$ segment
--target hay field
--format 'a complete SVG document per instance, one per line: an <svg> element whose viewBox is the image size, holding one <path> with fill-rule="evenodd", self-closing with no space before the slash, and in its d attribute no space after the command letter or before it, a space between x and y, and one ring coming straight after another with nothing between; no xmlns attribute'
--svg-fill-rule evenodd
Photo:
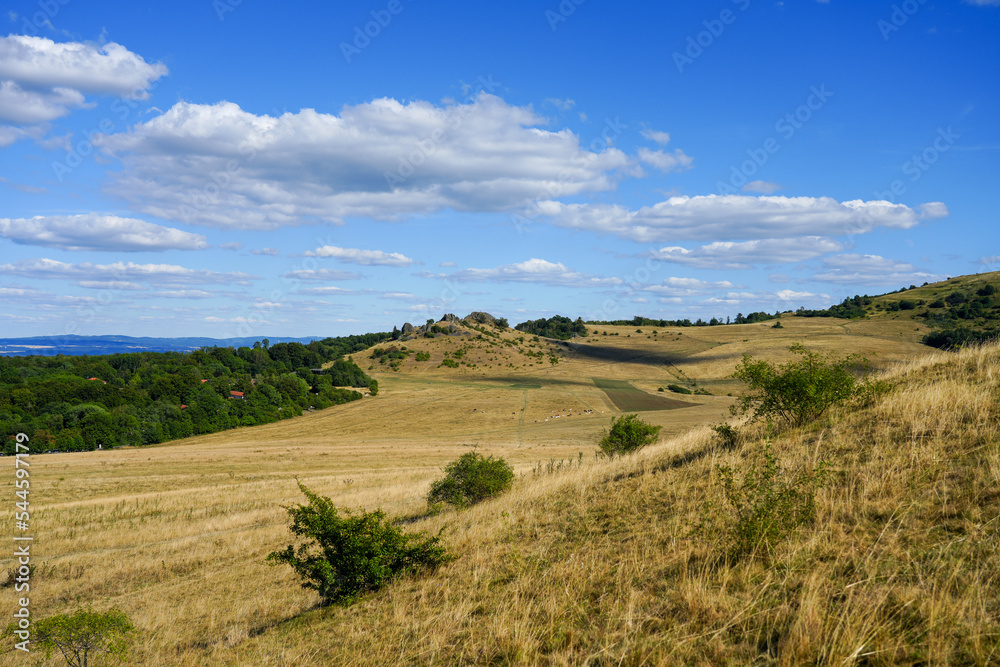
<svg viewBox="0 0 1000 667"><path fill-rule="evenodd" d="M266 553L289 543L285 505L300 501L295 478L344 507L382 508L394 516L418 516L425 510L423 495L444 464L472 447L506 457L524 477L517 487L533 497L555 482L535 480L530 471L540 462L584 458L584 467L593 466L596 442L618 410L591 378L621 379L650 394L668 383L695 383L716 395L670 397L699 404L686 409L643 412L643 418L662 427L664 441L725 417L737 385L727 377L744 352L781 360L792 341L830 352L865 352L882 365L927 353L911 322L867 330L858 323L784 317L784 330L767 324L636 332L630 327L598 327L619 336L593 336L563 345L508 331L493 345L452 337L407 341L405 346L431 354L429 363L407 358L398 371L372 369L382 388L378 396L282 422L193 438L150 448L39 456L31 460L31 503L36 571L31 584L32 611L38 618L73 609L78 602L123 609L142 631L135 662L146 665L214 664L233 658L233 664L332 664L279 658L267 663L233 649L285 627L316 604L315 594L299 588L289 569L264 565ZM0 489L10 501L4 520L13 522L13 461L6 459ZM465 553L477 553L474 538L454 532L450 545ZM469 347L459 368L440 367L440 360L461 346ZM0 656L1 664L25 664L8 653ZM302 655L325 655L305 641ZM453 514L445 523L454 529L464 521ZM4 595L4 614L13 609L12 595ZM14 560L3 553L0 568L11 568ZM363 352L354 357L366 369Z"/></svg>

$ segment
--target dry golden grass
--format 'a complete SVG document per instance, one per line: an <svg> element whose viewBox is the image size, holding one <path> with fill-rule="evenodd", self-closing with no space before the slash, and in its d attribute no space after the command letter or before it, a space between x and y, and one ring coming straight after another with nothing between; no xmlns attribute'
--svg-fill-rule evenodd
<svg viewBox="0 0 1000 667"><path fill-rule="evenodd" d="M764 325L659 331L655 341L622 326L621 336L587 340L578 345L618 347L628 353L618 362L572 351L557 364L479 375L479 368L409 370L379 374L380 396L280 423L195 438L162 447L37 457L32 466L32 529L37 570L32 586L32 612L39 617L70 610L78 601L125 610L141 630L135 662L146 665L631 664L910 664L918 662L986 665L1000 663L1000 593L997 545L1000 528L1000 452L997 433L1000 348L916 357L927 349L892 338L844 333L844 322L786 318L783 331ZM728 396L690 397L703 407L642 414L674 436L632 457L609 462L593 460L594 443L615 412L590 377L626 378L647 391L682 378L723 387L743 351L781 359L791 341L803 340L812 349L864 351L884 364L898 388L867 409L835 413L823 424L782 435L774 443L788 467L804 466L828 456L836 468L835 483L820 493L817 522L780 548L772 562L719 563L712 546L689 535L706 499L719 497L714 464L742 465L763 446L755 441L736 454L714 450L705 424L726 414ZM405 579L347 609L316 609L316 594L301 589L289 569L264 565L267 553L290 542L284 505L301 501L294 478L345 507L383 508L391 515L417 517L424 509L423 495L441 467L475 443L512 461L523 476L509 495L466 511L416 520L408 529L439 531L459 560L424 577ZM582 450L584 461L556 474L531 474L538 461L577 459ZM411 345L445 347L449 341L426 338ZM12 474L0 486L13 499ZM510 388L534 380L542 389ZM0 655L2 664L22 664L15 657ZM675 362L650 363L668 352ZM509 360L523 357L506 345Z"/></svg>

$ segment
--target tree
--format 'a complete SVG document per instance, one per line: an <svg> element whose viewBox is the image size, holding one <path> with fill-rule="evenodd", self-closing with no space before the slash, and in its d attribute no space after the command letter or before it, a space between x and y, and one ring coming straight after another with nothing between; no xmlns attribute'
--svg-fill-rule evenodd
<svg viewBox="0 0 1000 667"><path fill-rule="evenodd" d="M428 495L428 503L446 502L459 507L466 507L498 495L509 489L514 479L513 469L503 458L485 457L475 451L465 453L458 459L448 464L444 470L447 476L434 482Z"/></svg>
<svg viewBox="0 0 1000 667"><path fill-rule="evenodd" d="M627 414L617 418L613 418L610 429L600 441L599 446L602 452L608 456L622 455L639 449L655 442L662 427L651 425L639 419L637 414Z"/></svg>
<svg viewBox="0 0 1000 667"><path fill-rule="evenodd" d="M863 376L868 374L869 364L863 356L853 354L837 359L808 351L799 343L788 348L800 357L779 367L765 361L756 359L745 353L733 376L747 383L752 393L741 396L732 408L732 414L749 413L751 421L779 419L794 427L819 419L829 408L853 397L861 387L852 372L853 367L861 367Z"/></svg>
<svg viewBox="0 0 1000 667"><path fill-rule="evenodd" d="M96 612L90 607L68 614L62 614L35 622L35 640L48 659L58 648L68 664L74 667L87 667L91 658L101 653L120 658L127 657L128 645L135 630L134 626L125 613L117 609L112 609L106 612Z"/></svg>
<svg viewBox="0 0 1000 667"><path fill-rule="evenodd" d="M292 545L268 555L267 560L273 564L288 563L302 579L302 587L317 590L324 604L349 604L365 592L377 590L399 576L427 567L432 568L450 559L440 542L440 536L427 536L422 533L404 533L380 510L353 515L348 511L339 512L330 498L318 495L298 483L309 504L286 508L292 519L290 531L306 541L296 548Z"/></svg>

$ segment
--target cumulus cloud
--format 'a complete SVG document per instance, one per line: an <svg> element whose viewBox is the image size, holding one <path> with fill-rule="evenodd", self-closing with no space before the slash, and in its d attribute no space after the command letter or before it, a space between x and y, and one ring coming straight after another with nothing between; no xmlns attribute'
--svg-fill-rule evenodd
<svg viewBox="0 0 1000 667"><path fill-rule="evenodd" d="M830 304L830 296L826 294L791 290L781 290L777 292L758 291L754 292L729 292L722 296L707 298L704 303L746 307L751 305L758 308L767 307L778 307L784 310L805 305L816 307Z"/></svg>
<svg viewBox="0 0 1000 667"><path fill-rule="evenodd" d="M844 250L843 244L828 238L813 236L805 236L791 239L770 239L739 242L716 242L689 250L680 246L665 247L649 254L657 259L699 268L718 269L750 269L757 265L764 264L793 263L815 258L824 254Z"/></svg>
<svg viewBox="0 0 1000 667"><path fill-rule="evenodd" d="M577 272L560 263L554 263L543 259L533 258L524 262L483 269L475 268L465 269L446 277L461 281L475 281L505 283L533 283L565 287L609 287L623 284L623 280L616 278L606 278Z"/></svg>
<svg viewBox="0 0 1000 667"><path fill-rule="evenodd" d="M671 138L669 133L661 131L657 131L649 129L644 129L640 132L643 137L663 146L667 145L670 141Z"/></svg>
<svg viewBox="0 0 1000 667"><path fill-rule="evenodd" d="M686 155L681 149L675 149L672 153L661 150L653 150L643 147L638 150L638 157L644 163L665 172L676 171L682 171L691 167L693 160L690 156Z"/></svg>
<svg viewBox="0 0 1000 667"><path fill-rule="evenodd" d="M334 246L322 246L313 251L308 251L303 255L311 257L334 258L342 262L363 265L391 266L402 267L411 265L416 261L400 253L389 253L378 250L369 250L345 248Z"/></svg>
<svg viewBox="0 0 1000 667"><path fill-rule="evenodd" d="M278 249L269 247L264 247L266 248L250 250L250 254L261 256L276 256L280 255L280 251Z"/></svg>
<svg viewBox="0 0 1000 667"><path fill-rule="evenodd" d="M46 38L21 35L0 36L0 119L17 124L32 124L46 122L68 114L73 109L88 106L84 94L127 96L133 99L146 99L153 83L168 72L165 65L147 63L142 57L115 43L100 45L77 42L58 43Z"/></svg>
<svg viewBox="0 0 1000 667"><path fill-rule="evenodd" d="M725 195L675 196L653 205L636 210L613 204L565 204L554 200L538 203L538 209L557 226L605 233L640 242L652 242L685 239L763 239L813 235L829 236L866 233L878 227L905 229L915 227L926 214L906 206L885 201L853 201L840 202L828 197L803 197ZM938 217L948 212L943 203L923 205Z"/></svg>
<svg viewBox="0 0 1000 667"><path fill-rule="evenodd" d="M706 281L694 278L668 277L658 283L640 286L637 290L653 293L661 297L672 297L676 298L688 296L701 295L707 291L734 288L733 282L725 281Z"/></svg>
<svg viewBox="0 0 1000 667"><path fill-rule="evenodd" d="M148 283L158 286L170 286L194 284L226 284L247 285L258 277L239 272L222 273L201 269L192 269L172 264L139 264L118 262L104 265L88 263L71 264L45 258L36 258L0 265L0 274L14 275L23 277L41 279L62 279L82 281L118 281Z"/></svg>
<svg viewBox="0 0 1000 667"><path fill-rule="evenodd" d="M195 250L207 248L208 244L204 236L131 218L91 213L86 214L63 216L37 216L30 218L0 218L0 238L5 238L19 244L42 246L74 251L85 250L124 252L138 251Z"/></svg>
<svg viewBox="0 0 1000 667"><path fill-rule="evenodd" d="M131 202L138 210L165 218L225 228L264 229L319 220L337 224L349 217L392 219L440 210L477 211L508 210L542 197L571 195L612 189L634 160L613 147L595 153L581 148L579 137L568 130L550 131L538 127L546 122L529 107L511 106L498 97L483 93L469 103L439 106L421 101L404 103L388 98L343 108L338 116L308 109L275 117L254 115L229 102L206 105L179 102L163 114L122 133L97 138L104 152L120 157L123 169L115 173L108 190Z"/></svg>
<svg viewBox="0 0 1000 667"><path fill-rule="evenodd" d="M923 271L909 263L884 258L878 255L844 254L824 259L823 264L826 270L813 276L814 280L842 284L896 285L906 283L934 282L945 278L943 276Z"/></svg>

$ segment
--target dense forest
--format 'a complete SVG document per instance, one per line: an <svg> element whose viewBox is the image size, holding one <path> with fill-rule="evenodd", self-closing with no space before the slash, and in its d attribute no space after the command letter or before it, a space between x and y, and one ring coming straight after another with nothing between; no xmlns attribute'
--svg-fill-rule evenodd
<svg viewBox="0 0 1000 667"><path fill-rule="evenodd" d="M266 339L249 347L208 347L192 352L142 352L93 356L44 356L0 357L0 432L4 453L13 453L16 433L27 433L33 451L79 451L129 445L145 445L238 427L268 423L360 398L361 393L341 387L366 387L377 392L376 382L343 356L389 339L390 333L379 333L326 339L304 345L296 342L271 345ZM328 369L321 369L323 363L334 362Z"/></svg>
<svg viewBox="0 0 1000 667"><path fill-rule="evenodd" d="M574 321L567 317L557 315L547 319L530 320L519 324L514 327L516 330L535 335L564 340L571 339L574 335L587 336L588 332L585 324L581 318Z"/></svg>

